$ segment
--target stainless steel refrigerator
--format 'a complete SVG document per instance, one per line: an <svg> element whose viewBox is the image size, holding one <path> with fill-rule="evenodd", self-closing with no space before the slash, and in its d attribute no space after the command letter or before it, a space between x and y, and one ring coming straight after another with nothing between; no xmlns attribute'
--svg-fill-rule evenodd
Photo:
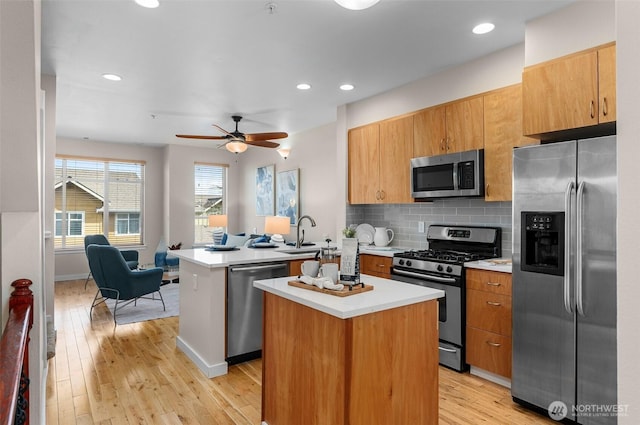
<svg viewBox="0 0 640 425"><path fill-rule="evenodd" d="M615 411L617 400L616 321L616 207L617 195L616 136L606 137L548 144L514 149L513 166L513 356L511 389L514 401L544 410L555 419L567 418L583 424L617 424Z"/></svg>

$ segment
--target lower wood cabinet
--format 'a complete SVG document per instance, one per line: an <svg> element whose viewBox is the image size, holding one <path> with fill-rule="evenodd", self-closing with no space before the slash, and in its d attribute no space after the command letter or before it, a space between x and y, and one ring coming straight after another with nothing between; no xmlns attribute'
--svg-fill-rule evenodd
<svg viewBox="0 0 640 425"><path fill-rule="evenodd" d="M511 274L506 273L472 269L467 269L466 279L467 285L467 293L466 312L467 316L466 331L467 363L471 365L507 378L511 378L511 365L512 343L511 335L512 327L512 317Z"/></svg>
<svg viewBox="0 0 640 425"><path fill-rule="evenodd" d="M360 254L360 273L383 278L390 279L390 271L392 264L392 258L390 257L368 254Z"/></svg>

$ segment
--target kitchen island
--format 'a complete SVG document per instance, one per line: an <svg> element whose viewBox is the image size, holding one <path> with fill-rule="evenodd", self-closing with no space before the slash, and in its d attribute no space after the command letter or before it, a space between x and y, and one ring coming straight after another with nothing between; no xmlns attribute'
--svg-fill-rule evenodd
<svg viewBox="0 0 640 425"><path fill-rule="evenodd" d="M262 421L266 425L310 424L438 424L438 298L444 296L443 291L370 276L362 274L361 281L372 286L374 290L345 297L334 296L288 285L289 277L255 281L254 285L264 291L263 382Z"/></svg>

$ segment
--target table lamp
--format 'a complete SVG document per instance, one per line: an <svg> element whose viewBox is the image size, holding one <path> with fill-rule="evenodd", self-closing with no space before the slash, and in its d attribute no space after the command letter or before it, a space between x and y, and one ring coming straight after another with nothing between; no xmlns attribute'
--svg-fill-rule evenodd
<svg viewBox="0 0 640 425"><path fill-rule="evenodd" d="M290 234L290 218L285 216L266 216L265 219L265 226L264 230L266 234L271 234L271 240L278 242L284 242L283 234Z"/></svg>
<svg viewBox="0 0 640 425"><path fill-rule="evenodd" d="M227 214L218 214L216 215L209 215L208 218L209 227L213 229L212 233L214 245L220 245L225 232L222 228L227 226Z"/></svg>

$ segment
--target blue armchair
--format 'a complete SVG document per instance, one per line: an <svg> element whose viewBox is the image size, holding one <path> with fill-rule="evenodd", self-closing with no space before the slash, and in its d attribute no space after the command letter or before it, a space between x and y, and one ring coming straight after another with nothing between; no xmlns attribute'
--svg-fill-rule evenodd
<svg viewBox="0 0 640 425"><path fill-rule="evenodd" d="M127 265L131 270L135 270L138 266L139 255L138 251L132 250L120 250L121 254L125 260ZM100 234L94 235L88 235L84 237L84 242L85 254L87 251L87 247L92 244L101 245L110 245L109 241L104 235ZM85 289L86 289L88 282L92 275L90 271L85 282Z"/></svg>
<svg viewBox="0 0 640 425"><path fill-rule="evenodd" d="M117 309L134 302L139 298L147 298L161 301L164 309L166 310L160 289L163 273L163 268L155 268L144 270L131 270L118 249L109 245L102 245L90 244L87 248L87 253L90 269L98 288L97 292L90 310L91 319L93 308L109 299L115 300L114 313L114 323L117 324ZM160 296L158 298L144 296L156 293Z"/></svg>

